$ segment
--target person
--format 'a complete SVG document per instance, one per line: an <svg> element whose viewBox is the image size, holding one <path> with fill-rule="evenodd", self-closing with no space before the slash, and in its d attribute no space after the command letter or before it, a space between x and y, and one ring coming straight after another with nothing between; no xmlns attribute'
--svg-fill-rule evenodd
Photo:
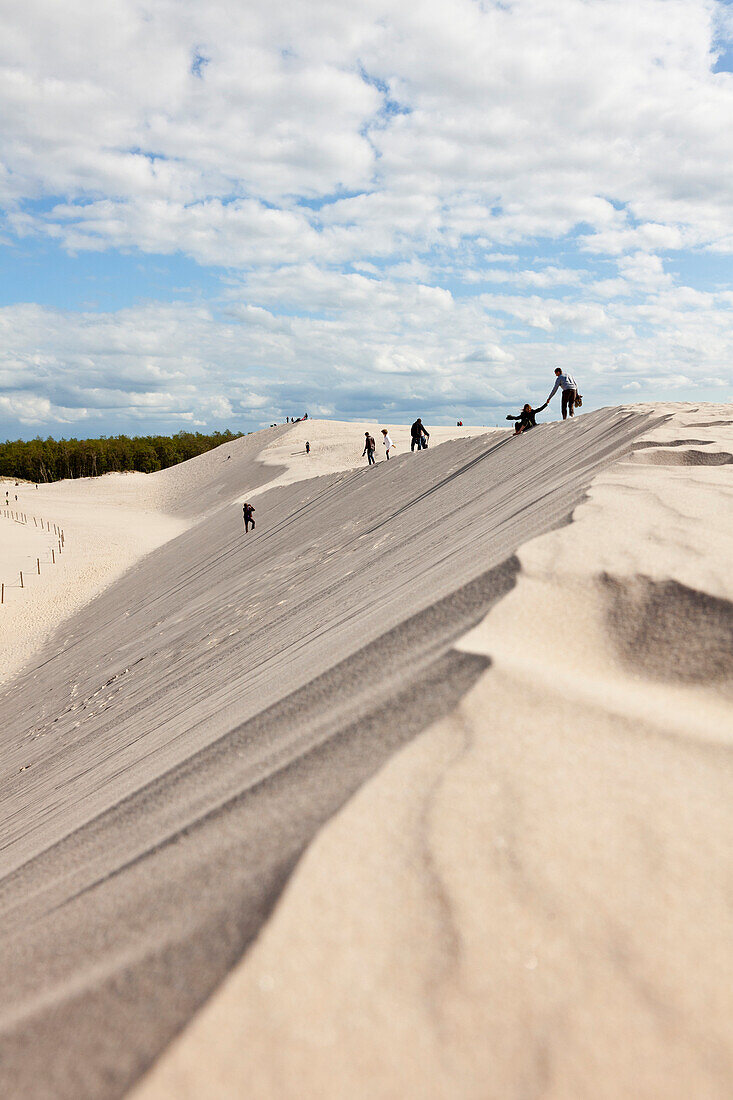
<svg viewBox="0 0 733 1100"><path fill-rule="evenodd" d="M375 440L367 430L365 433L365 447L362 456L367 455L368 459L368 464L375 464L375 459L374 454L376 446Z"/></svg>
<svg viewBox="0 0 733 1100"><path fill-rule="evenodd" d="M386 457L388 461L390 456L390 451L394 446L393 442L391 438L387 429L382 429L383 438L383 442L386 450Z"/></svg>
<svg viewBox="0 0 733 1100"><path fill-rule="evenodd" d="M429 439L429 433L422 423L421 418L418 418L411 427L411 451L423 449L427 447L427 439Z"/></svg>
<svg viewBox="0 0 733 1100"><path fill-rule="evenodd" d="M568 413L573 418L575 403L578 394L577 385L572 375L567 372L564 373L559 367L555 369L556 382L545 404L547 405L557 390L561 387L562 393L562 417L566 420Z"/></svg>
<svg viewBox="0 0 733 1100"><path fill-rule="evenodd" d="M517 421L515 428L515 434L519 434L536 426L536 414L544 410L547 406L547 402L534 410L529 403L525 403L522 410L519 415L515 416L510 414L505 418L508 420L513 420Z"/></svg>
<svg viewBox="0 0 733 1100"><path fill-rule="evenodd" d="M305 441L305 449L307 456L310 452L310 445L309 441Z"/></svg>
<svg viewBox="0 0 733 1100"><path fill-rule="evenodd" d="M243 503L243 516L245 532L248 532L250 522L253 530L255 529L255 522L254 517L255 507L248 503Z"/></svg>

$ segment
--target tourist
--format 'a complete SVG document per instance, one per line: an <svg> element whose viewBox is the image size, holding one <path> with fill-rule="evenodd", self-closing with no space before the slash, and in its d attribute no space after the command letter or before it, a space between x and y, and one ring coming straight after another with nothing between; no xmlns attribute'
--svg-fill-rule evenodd
<svg viewBox="0 0 733 1100"><path fill-rule="evenodd" d="M365 454L368 458L368 465L375 464L375 452L376 444L373 436L367 431L365 433L365 447L362 453L362 458Z"/></svg>
<svg viewBox="0 0 733 1100"><path fill-rule="evenodd" d="M562 391L562 417L566 420L568 413L573 418L575 404L578 397L577 385L572 375L567 372L564 373L559 367L555 369L556 382L545 404L548 404L559 387Z"/></svg>
<svg viewBox="0 0 733 1100"><path fill-rule="evenodd" d="M394 446L393 442L391 438L387 429L382 429L383 438L383 442L386 450L386 457L388 461L390 456L390 451Z"/></svg>
<svg viewBox="0 0 733 1100"><path fill-rule="evenodd" d="M249 525L251 522L252 530L255 530L255 522L254 517L255 507L248 503L243 503L243 515L244 527L246 534L249 530Z"/></svg>
<svg viewBox="0 0 733 1100"><path fill-rule="evenodd" d="M424 449L427 448L427 441L429 438L429 433L422 423L421 418L418 418L411 427L411 451Z"/></svg>
<svg viewBox="0 0 733 1100"><path fill-rule="evenodd" d="M515 416L510 414L505 419L512 420L518 421L515 427L515 434L520 434L536 426L536 414L547 408L547 403L534 410L528 403L525 403L522 410L519 415Z"/></svg>

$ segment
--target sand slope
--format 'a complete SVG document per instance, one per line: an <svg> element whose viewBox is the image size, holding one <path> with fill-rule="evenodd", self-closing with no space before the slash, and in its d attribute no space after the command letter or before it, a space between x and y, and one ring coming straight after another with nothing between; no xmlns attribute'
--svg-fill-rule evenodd
<svg viewBox="0 0 733 1100"><path fill-rule="evenodd" d="M733 774L733 588L730 565L733 506L731 409L686 407L654 429L622 461L598 475L572 522L519 547L517 582L457 648L492 662L455 709L397 755L319 836L301 863L273 918L243 963L135 1093L136 1100L224 1097L264 1097L464 1098L552 1097L725 1098L733 1092L733 917L730 904Z"/></svg>
<svg viewBox="0 0 733 1100"><path fill-rule="evenodd" d="M512 588L518 568L512 556L525 541L565 521L597 471L622 454L650 421L644 414L610 409L514 439L506 433L450 443L419 455L272 490L258 497L258 532L244 538L238 506L224 505L148 556L64 626L39 661L1 696L4 801L0 813L0 970L5 995L0 1013L0 1091L7 1096L101 1097L122 1095L225 974L265 919L294 865L318 829L394 751L440 715L447 715L488 664L484 654L460 653L451 644ZM220 467L214 470L223 500L235 484ZM181 512L194 507L179 495L168 506ZM196 494L215 500L203 479Z"/></svg>
<svg viewBox="0 0 733 1100"><path fill-rule="evenodd" d="M387 427L394 445L389 462L411 451L411 431L408 425L377 424L373 422L349 422L329 420L310 419L294 424L287 433L270 443L260 457L264 465L279 467L275 477L268 485L272 487L289 484L308 476L316 476L366 465L367 460L362 454L365 443L365 432L369 431L376 440L376 462L387 461L381 428ZM486 434L487 428L466 426L450 427L426 425L430 433L429 447L433 448L447 441L462 438L472 438ZM305 452L306 440L310 443L310 453ZM503 428L504 434L512 430Z"/></svg>
<svg viewBox="0 0 733 1100"><path fill-rule="evenodd" d="M153 474L123 473L44 484L0 482L0 499L4 501L4 488L10 488L11 510L28 516L25 527L0 515L0 580L7 585L0 632L0 684L7 682L29 661L56 628L137 563L142 557L169 541L217 506L232 500L245 488L253 489L278 475L278 469L258 463L258 455L288 430L281 427L240 438L182 464ZM58 550L58 543L35 525L43 521L64 529L65 539L63 552L52 565L51 548ZM24 590L20 589L18 571L24 570ZM41 577L37 575L36 558L42 559Z"/></svg>

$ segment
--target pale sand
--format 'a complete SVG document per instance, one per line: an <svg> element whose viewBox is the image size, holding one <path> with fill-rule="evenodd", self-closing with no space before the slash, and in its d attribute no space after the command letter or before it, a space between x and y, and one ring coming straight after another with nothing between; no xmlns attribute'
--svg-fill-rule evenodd
<svg viewBox="0 0 733 1100"><path fill-rule="evenodd" d="M492 663L453 711L396 755L316 838L298 867L273 917L243 962L135 1092L135 1100L337 1097L368 1098L606 1097L723 1099L733 1092L733 920L729 887L733 830L733 649L731 542L733 534L733 410L728 406L680 407L623 461L598 474L571 523L520 546L518 583L458 645L460 651L488 656Z"/></svg>
<svg viewBox="0 0 733 1100"><path fill-rule="evenodd" d="M0 683L9 682L43 645L58 626L102 591L146 554L179 534L189 523L161 513L157 509L140 507L147 494L146 476L130 474L61 482L38 488L22 483L12 491L19 496L12 510L27 515L26 525L0 515L0 581L5 583L5 600L0 612ZM53 532L53 524L64 530L63 552L59 553L58 538ZM51 524L51 533L35 526L34 520ZM20 588L19 572L23 570L24 589ZM37 558L41 558L41 575L37 570Z"/></svg>
<svg viewBox="0 0 733 1100"><path fill-rule="evenodd" d="M409 425L392 425L388 423L358 422L310 419L294 424L288 433L268 446L260 458L263 463L283 468L281 473L272 481L268 483L267 488L290 484L305 477L315 477L367 465L367 458L362 455L365 444L365 432L369 431L376 441L376 462L387 461L381 429L386 427L394 444L389 461L411 451L411 433ZM429 449L454 439L477 437L496 430L473 426L453 427L425 425L429 433ZM308 455L305 450L305 441L310 441L311 450Z"/></svg>
<svg viewBox="0 0 733 1100"><path fill-rule="evenodd" d="M242 500L276 484L289 484L319 475L345 470L366 463L360 457L366 425L314 420L264 431L232 441L189 461L154 474L122 473L38 485L0 479L0 581L6 585L0 632L0 683L9 682L43 645L57 627L125 573L144 556L174 538L217 507ZM50 549L58 550L58 540L35 527L33 519L64 528L64 549L52 565ZM429 429L435 441L484 433L484 428ZM6 487L10 494L10 510L28 515L27 527L3 516ZM392 438L401 442L398 454L409 448L409 426L396 427ZM301 442L313 435L313 452L306 464ZM255 458L263 468L241 467ZM23 569L25 587L21 592L19 574ZM380 439L377 457L385 459ZM42 558L40 578L35 560Z"/></svg>
<svg viewBox="0 0 733 1100"><path fill-rule="evenodd" d="M166 507L179 518L209 507L204 519L148 555L61 627L44 651L0 694L3 798L0 817L0 1095L25 1099L120 1097L220 983L262 926L298 860L326 821L400 748L437 717L447 716L488 666L488 658L452 647L515 584L517 547L567 519L596 473L625 452L649 422L643 413L607 410L545 427L516 441L505 430L273 490L258 497L258 531L245 537L234 495L266 478L255 436L230 459L213 451L207 475L171 494Z"/></svg>
<svg viewBox="0 0 733 1100"><path fill-rule="evenodd" d="M279 428L238 442L146 482L146 507L191 526L137 564L71 619L0 697L3 798L0 815L0 1094L21 1100L122 1096L225 977L264 924L297 863L295 877L258 942L143 1083L140 1097L723 1095L730 1087L728 914L721 900L730 831L731 773L726 727L731 594L710 545L730 528L730 467L653 466L645 455L725 454L730 408L601 410L515 439L505 431L278 488L257 496L257 533L244 538L238 501L279 471L261 465L263 442L296 472L306 464ZM692 508L714 511L702 542L693 542ZM351 453L350 424L334 448L334 465ZM669 570L688 551L699 563L686 574ZM631 682L622 664L641 655L641 680ZM666 510L655 502L667 477L676 478ZM682 493L692 476L711 488ZM680 424L649 425L674 410ZM557 594L572 596L569 624ZM687 685L670 694L670 670Z"/></svg>

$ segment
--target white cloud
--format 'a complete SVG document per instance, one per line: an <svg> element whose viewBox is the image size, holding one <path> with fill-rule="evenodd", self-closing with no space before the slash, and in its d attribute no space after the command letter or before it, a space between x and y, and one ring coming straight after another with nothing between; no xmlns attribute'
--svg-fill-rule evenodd
<svg viewBox="0 0 733 1100"><path fill-rule="evenodd" d="M295 0L284 6L235 0L161 2L147 8L132 0L95 5L34 0L14 8L0 37L0 195L5 207L4 237L31 249L37 237L70 252L184 253L203 265L230 270L204 305L160 304L95 314L15 305L0 314L2 416L22 423L117 416L218 419L278 411L290 397L344 412L378 400L400 402L421 393L434 410L465 401L519 400L557 358L597 378L601 397L638 382L641 392L718 384L730 363L729 301L701 285L680 285L662 255L669 250L733 251L733 180L725 167L733 158L733 76L711 71L722 43L732 38L729 8L712 0L637 0L631 16L627 0L418 1L407 6L381 0ZM470 294L489 283L494 294Z"/></svg>
<svg viewBox="0 0 733 1100"><path fill-rule="evenodd" d="M281 10L263 3L160 4L146 12L131 0L95 7L77 2L72 11L42 2L18 7L0 46L3 184L8 202L52 194L86 202L76 214L67 201L43 216L32 210L24 224L55 233L70 249L126 245L159 252L179 247L206 263L248 264L254 259L247 238L273 239L270 257L287 245L294 260L318 254L308 224L336 229L321 247L342 259L444 241L452 248L465 235L482 234L497 242L564 233L581 223L590 226L587 247L605 252L676 247L689 242L729 247L732 185L721 167L733 154L733 102L727 74L712 74L714 38L725 15L709 0L638 0L631 20L625 0L590 5L580 0L519 0L511 5L456 0L449 7L423 2L397 7L385 0L357 0L347 7L297 0ZM295 197L329 197L343 190L367 193L326 204L319 212L292 210Z"/></svg>

